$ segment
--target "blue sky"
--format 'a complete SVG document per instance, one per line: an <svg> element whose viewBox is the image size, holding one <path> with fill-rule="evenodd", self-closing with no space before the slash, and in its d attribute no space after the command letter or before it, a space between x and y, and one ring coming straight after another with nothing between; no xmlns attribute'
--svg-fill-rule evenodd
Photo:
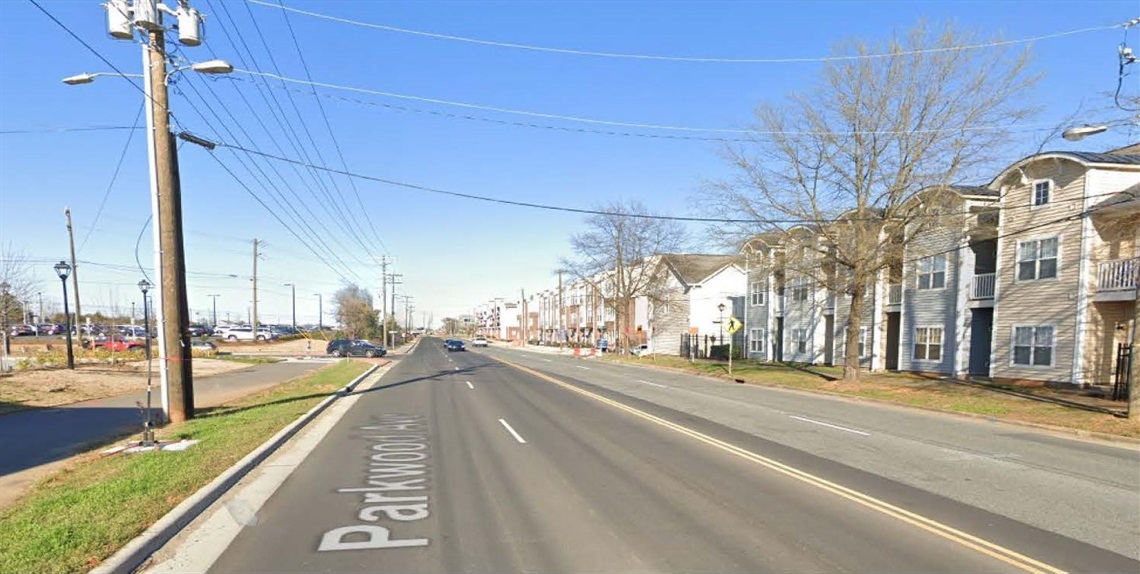
<svg viewBox="0 0 1140 574"><path fill-rule="evenodd" d="M291 282L296 284L298 322L316 322L318 292L328 297L347 279L379 293L379 255L390 254L417 311L440 318L469 310L483 300L551 287L559 257L570 255L567 237L582 227L582 217L434 195L367 181L356 181L363 210L343 176L316 186L311 174L274 161L256 161L302 217L290 227L331 230L330 245L352 269L341 274L322 262L257 203L201 148L184 144L180 150L191 310L206 315L216 293L220 319L244 317L250 302L251 239L266 240L260 267L262 321L289 322ZM924 19L935 23L950 20L986 34L1018 38L1121 23L1140 14L1134 0L1117 1L791 2L289 2L285 5L370 23L493 40L607 52L736 58L826 56L834 43L855 37L875 43ZM394 33L290 14L292 26L313 80L380 91L547 113L637 123L726 128L747 128L754 105L812 86L821 64L727 64L615 59L526 51ZM377 96L320 90L373 103L365 105L325 97L320 100L350 171L393 180L505 199L584 207L615 198L638 198L672 215L697 215L701 183L729 173L713 142L613 136L497 124L482 120L518 121L546 126L606 129L600 126L501 114ZM48 309L59 304L59 286L50 264L68 254L63 209L70 206L77 229L84 308L128 308L138 297L134 245L150 212L144 132L135 132L101 215L94 219L128 138L129 130L0 134L0 242L30 257ZM92 85L66 86L59 79L82 72L110 71L105 64L28 2L0 1L0 131L133 125L143 96L119 77L101 77ZM315 99L304 86L257 89L248 74L210 80L185 73L172 83L171 106L179 125L204 137L244 143L294 158L303 152L339 169L340 161ZM1117 28L1035 42L1033 70L1045 74L1033 97L1043 110L1036 124L1060 120L1084 105L1079 121L1097 122L1119 118L1103 95L1116 87L1116 48L1124 35ZM306 78L282 10L236 1L196 0L192 4L207 15L205 45L177 51L191 62L223 57L241 68L274 72L269 53L284 77ZM46 8L124 73L141 72L139 46L108 38L98 1L43 1ZM219 149L215 154L276 210L286 213L241 165L254 159ZM1127 143L1128 133L1118 130L1079 144L1056 143L1059 149L1103 149ZM1037 146L1038 132L1025 132L1008 161ZM144 268L151 268L151 233L145 232L138 252ZM282 129L266 101L276 98L289 125ZM365 227L364 245L355 239L354 226ZM428 112L459 114L484 120L447 117ZM384 245L375 240L364 217L374 226Z"/></svg>

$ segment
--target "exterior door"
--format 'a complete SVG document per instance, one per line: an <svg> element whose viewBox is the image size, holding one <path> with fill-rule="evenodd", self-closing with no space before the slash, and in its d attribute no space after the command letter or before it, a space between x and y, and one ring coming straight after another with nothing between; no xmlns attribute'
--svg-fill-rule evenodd
<svg viewBox="0 0 1140 574"><path fill-rule="evenodd" d="M885 341L886 345L885 364L887 370L897 371L899 368L899 351L901 320L901 313L897 312L887 313L887 332Z"/></svg>
<svg viewBox="0 0 1140 574"><path fill-rule="evenodd" d="M825 331L824 354L824 364L830 366L834 366L834 315L827 315L825 318Z"/></svg>
<svg viewBox="0 0 1140 574"><path fill-rule="evenodd" d="M969 357L969 372L970 376L985 377L990 377L990 358L992 343L993 308L980 308L973 310L971 321L971 331Z"/></svg>

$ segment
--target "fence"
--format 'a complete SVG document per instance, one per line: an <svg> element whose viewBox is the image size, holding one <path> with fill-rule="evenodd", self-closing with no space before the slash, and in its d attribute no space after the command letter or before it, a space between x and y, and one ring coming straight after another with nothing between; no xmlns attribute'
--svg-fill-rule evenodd
<svg viewBox="0 0 1140 574"><path fill-rule="evenodd" d="M682 358L721 360L728 361L729 345L729 336L681 334L680 338L679 353ZM744 359L747 351L746 347L747 341L742 329L731 337L732 341L732 355L734 359Z"/></svg>

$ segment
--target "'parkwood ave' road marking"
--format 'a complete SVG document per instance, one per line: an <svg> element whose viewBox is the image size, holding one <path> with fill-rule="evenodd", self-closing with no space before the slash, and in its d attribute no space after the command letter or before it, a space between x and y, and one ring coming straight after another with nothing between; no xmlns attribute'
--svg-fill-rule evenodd
<svg viewBox="0 0 1140 574"><path fill-rule="evenodd" d="M869 433L848 428L824 422L806 418L793 415L789 415L789 417L794 419L835 429L860 435L865 436L870 436Z"/></svg>
<svg viewBox="0 0 1140 574"><path fill-rule="evenodd" d="M526 442L504 419L500 418L499 421L507 430L517 441L517 442L525 444Z"/></svg>

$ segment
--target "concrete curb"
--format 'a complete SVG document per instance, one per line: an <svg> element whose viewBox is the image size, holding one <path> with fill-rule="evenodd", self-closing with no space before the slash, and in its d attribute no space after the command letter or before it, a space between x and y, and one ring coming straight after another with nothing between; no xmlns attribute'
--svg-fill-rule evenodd
<svg viewBox="0 0 1140 574"><path fill-rule="evenodd" d="M1140 438L1136 438L1032 422L1007 419L994 416L945 410L918 405L912 405L879 399L823 390L809 390L762 382L751 381L745 384L799 393L823 395L853 401L866 402L905 409L911 409L951 416L959 417L1050 431L1056 433L1134 446L1140 445ZM614 362L622 365L651 370L660 370L697 377L712 381L723 382L734 382L732 378L706 375L666 366L648 365Z"/></svg>
<svg viewBox="0 0 1140 574"><path fill-rule="evenodd" d="M351 392L358 384L377 370L381 365L373 365L361 375L308 411L217 477L167 513L155 523L90 572L94 574L130 574L177 534L249 472L275 451L337 399Z"/></svg>

